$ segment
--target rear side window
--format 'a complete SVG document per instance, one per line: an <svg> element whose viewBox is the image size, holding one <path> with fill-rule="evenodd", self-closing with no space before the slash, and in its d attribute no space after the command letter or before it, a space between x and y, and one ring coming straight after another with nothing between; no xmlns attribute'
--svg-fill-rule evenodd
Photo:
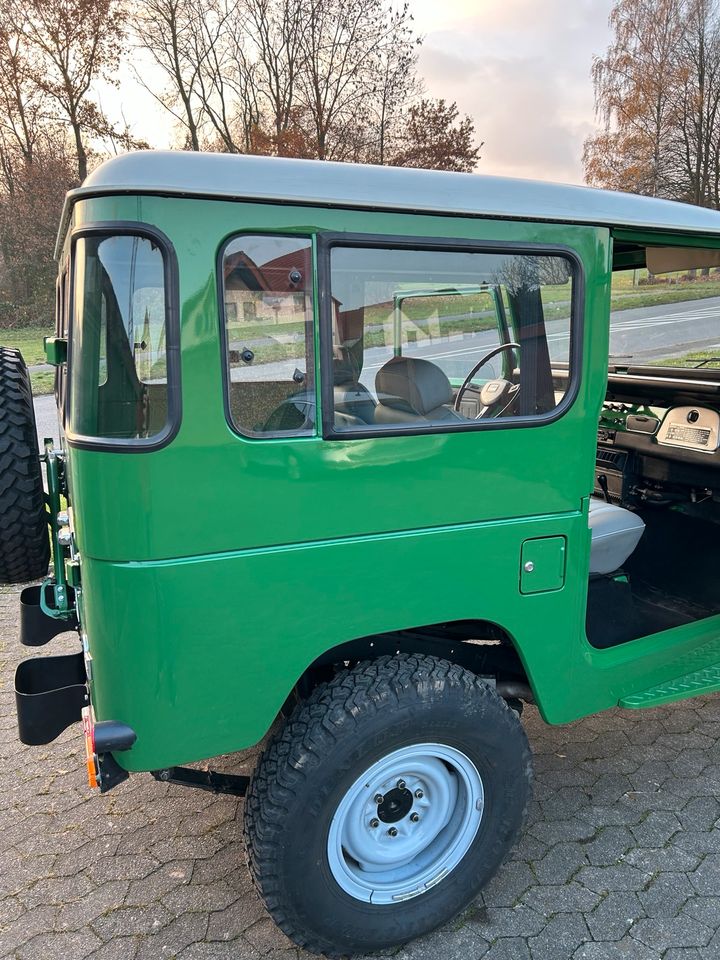
<svg viewBox="0 0 720 960"><path fill-rule="evenodd" d="M331 418L329 432L347 433L382 432L401 429L421 432L431 429L472 429L490 421L546 419L561 405L570 387L576 266L568 254L541 250L414 248L406 241L400 246L344 245L342 239L330 248L329 332L332 339L332 382L326 396Z"/></svg>
<svg viewBox="0 0 720 960"><path fill-rule="evenodd" d="M313 374L312 242L306 237L243 235L233 239L225 246L221 261L225 335L228 413L232 425L242 434L258 437L311 434L315 430L315 391Z"/></svg>
<svg viewBox="0 0 720 960"><path fill-rule="evenodd" d="M139 441L158 439L169 430L166 263L164 251L156 241L146 236L124 234L119 236L97 235L80 236L75 240L73 275L73 310L71 330L69 432L71 436L116 440Z"/></svg>

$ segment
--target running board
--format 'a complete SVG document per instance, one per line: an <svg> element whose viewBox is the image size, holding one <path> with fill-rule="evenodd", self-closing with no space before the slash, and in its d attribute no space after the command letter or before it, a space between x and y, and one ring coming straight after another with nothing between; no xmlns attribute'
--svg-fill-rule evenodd
<svg viewBox="0 0 720 960"><path fill-rule="evenodd" d="M205 771L181 766L176 766L160 770L151 771L152 776L157 780L164 783L171 783L204 790L216 793L240 796L245 796L250 782L250 777L239 775L225 774L209 770Z"/></svg>
<svg viewBox="0 0 720 960"><path fill-rule="evenodd" d="M641 692L627 696L619 701L619 706L632 709L651 708L684 699L714 692L720 691L720 662L665 682Z"/></svg>

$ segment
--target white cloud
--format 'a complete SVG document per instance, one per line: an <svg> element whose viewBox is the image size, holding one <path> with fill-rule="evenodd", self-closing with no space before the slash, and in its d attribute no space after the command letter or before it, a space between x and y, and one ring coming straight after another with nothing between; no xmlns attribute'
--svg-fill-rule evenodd
<svg viewBox="0 0 720 960"><path fill-rule="evenodd" d="M461 110L474 118L478 138L485 141L478 172L582 182L581 158L583 139L594 129L593 91L590 76L593 55L603 54L608 42L607 18L612 0L543 0L484 0L478 5L461 0L443 7L444 18L425 0L416 0L412 6L418 31L426 33L419 66L430 95L457 101Z"/></svg>

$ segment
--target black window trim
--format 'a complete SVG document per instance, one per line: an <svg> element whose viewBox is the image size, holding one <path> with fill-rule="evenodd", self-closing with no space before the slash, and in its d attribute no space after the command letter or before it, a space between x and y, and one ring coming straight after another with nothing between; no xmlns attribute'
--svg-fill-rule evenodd
<svg viewBox="0 0 720 960"><path fill-rule="evenodd" d="M146 222L124 221L98 221L79 225L70 232L69 300L68 305L68 371L64 415L65 436L68 446L79 449L127 453L153 452L167 446L176 436L181 425L182 408L180 347L179 274L176 250L166 234ZM70 430L71 414L70 406L71 394L73 325L75 309L76 240L88 237L136 236L149 240L161 250L163 260L165 304L168 418L164 428L149 438L98 438L74 433Z"/></svg>
<svg viewBox="0 0 720 960"><path fill-rule="evenodd" d="M67 259L63 258L60 263L57 281L57 297L55 331L55 336L61 338L68 338L68 319L67 310L69 299L68 285L69 281L69 269ZM67 362L55 368L53 389L60 420L64 428L64 384L67 380Z"/></svg>
<svg viewBox="0 0 720 960"><path fill-rule="evenodd" d="M343 440L521 428L542 426L557 421L572 407L579 393L581 377L584 325L585 275L583 262L576 251L567 245L511 241L476 240L465 238L445 238L334 232L320 232L317 237L318 259L320 362L322 437L328 440ZM562 257L570 262L573 280L570 321L570 382L561 402L546 414L498 419L471 421L467 423L429 423L416 426L385 424L339 430L335 428L333 384L332 340L331 252L334 247L380 248L469 253L508 253L520 255L541 255Z"/></svg>
<svg viewBox="0 0 720 960"><path fill-rule="evenodd" d="M221 371L224 415L228 426L234 435L244 440L255 441L286 439L308 440L317 438L319 431L319 419L317 415L318 395L318 386L315 327L317 312L314 277L315 269L315 233L307 230L295 231L276 229L246 229L232 232L223 238L219 246L216 261L216 279L221 361ZM225 310L224 260L227 248L234 241L245 237L269 237L283 239L307 239L310 249L311 282L309 290L312 320L311 326L312 337L305 337L305 348L307 357L309 342L311 349L311 363L307 365L312 372L312 392L316 409L315 419L299 430L276 431L253 431L243 428L233 419L230 404L230 370L227 337L227 320Z"/></svg>

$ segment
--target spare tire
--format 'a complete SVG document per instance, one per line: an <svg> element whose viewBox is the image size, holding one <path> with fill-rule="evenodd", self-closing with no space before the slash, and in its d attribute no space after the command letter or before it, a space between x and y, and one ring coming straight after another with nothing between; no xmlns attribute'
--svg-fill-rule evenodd
<svg viewBox="0 0 720 960"><path fill-rule="evenodd" d="M0 346L0 583L6 584L26 582L46 576L50 555L48 526L31 387L28 371L19 350Z"/></svg>

